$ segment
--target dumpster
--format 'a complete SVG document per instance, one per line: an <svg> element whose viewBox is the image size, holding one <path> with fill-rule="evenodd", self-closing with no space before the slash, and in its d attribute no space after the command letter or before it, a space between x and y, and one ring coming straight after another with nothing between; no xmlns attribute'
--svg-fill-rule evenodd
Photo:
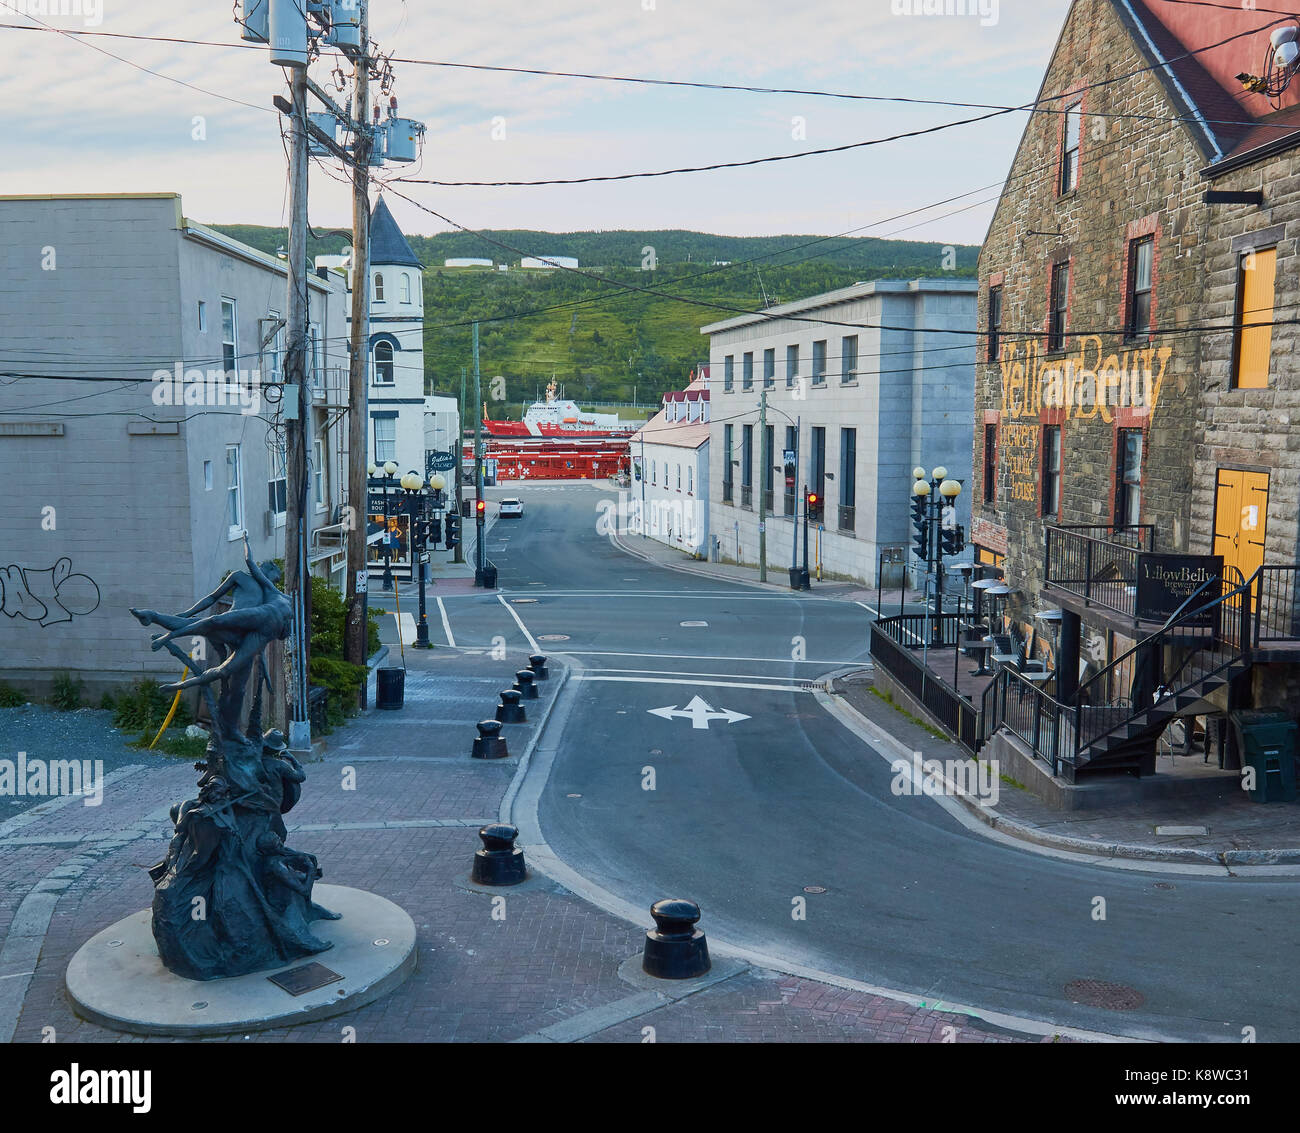
<svg viewBox="0 0 1300 1133"><path fill-rule="evenodd" d="M377 671L376 709L397 710L403 708L404 698L404 681L405 669L398 667L379 667Z"/></svg>
<svg viewBox="0 0 1300 1133"><path fill-rule="evenodd" d="M1229 714L1235 732L1243 768L1254 769L1251 796L1255 802L1295 801L1297 796L1295 766L1297 724L1285 710L1274 707L1252 710L1235 710Z"/></svg>

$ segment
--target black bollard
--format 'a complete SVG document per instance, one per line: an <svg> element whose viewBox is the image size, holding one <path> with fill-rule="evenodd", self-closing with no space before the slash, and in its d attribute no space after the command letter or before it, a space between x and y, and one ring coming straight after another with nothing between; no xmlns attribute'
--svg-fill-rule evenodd
<svg viewBox="0 0 1300 1133"><path fill-rule="evenodd" d="M515 827L505 824L493 824L479 829L479 835L484 847L475 853L471 873L471 880L482 885L506 886L520 883L528 877L523 851L513 845L519 833Z"/></svg>
<svg viewBox="0 0 1300 1133"><path fill-rule="evenodd" d="M686 979L701 976L709 971L711 965L704 933L694 927L700 918L700 907L692 901L681 899L665 899L651 905L651 913L656 923L656 929L647 932L642 968L650 976L667 979Z"/></svg>
<svg viewBox="0 0 1300 1133"><path fill-rule="evenodd" d="M534 673L537 681L548 679L549 675L547 664L547 657L544 655L530 655L529 660L530 667Z"/></svg>
<svg viewBox="0 0 1300 1133"><path fill-rule="evenodd" d="M479 735L473 742L471 754L473 758L504 758L509 756L506 740L500 734L503 725L498 720L483 720L476 725Z"/></svg>
<svg viewBox="0 0 1300 1133"><path fill-rule="evenodd" d="M531 669L523 669L516 672L515 689L520 691L522 699L539 699L539 693L535 683L535 675Z"/></svg>
<svg viewBox="0 0 1300 1133"><path fill-rule="evenodd" d="M526 713L521 703L522 695L517 689L506 689L500 693L501 702L497 707L495 715L498 722L505 723L526 723Z"/></svg>

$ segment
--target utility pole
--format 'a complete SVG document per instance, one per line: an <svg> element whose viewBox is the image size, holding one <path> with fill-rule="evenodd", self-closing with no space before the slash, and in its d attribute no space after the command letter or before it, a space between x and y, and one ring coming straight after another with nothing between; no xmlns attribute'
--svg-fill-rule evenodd
<svg viewBox="0 0 1300 1133"><path fill-rule="evenodd" d="M307 395L306 350L308 335L307 237L307 78L305 61L290 68L292 104L289 145L289 227L287 247L287 341L286 376L283 399L286 465L285 587L294 609L294 631L290 642L292 687L286 689L285 710L290 749L310 752L311 734L307 700L311 626L310 585L307 552L307 507L308 485L307 452L310 445L310 399Z"/></svg>
<svg viewBox="0 0 1300 1133"><path fill-rule="evenodd" d="M466 381L466 369L462 366L458 418L458 437L455 454L456 458L456 512L458 517L463 515L463 451ZM459 564L464 562L463 540L456 544L453 561Z"/></svg>
<svg viewBox="0 0 1300 1133"><path fill-rule="evenodd" d="M344 649L345 660L365 667L368 659L368 587L367 560L369 519L367 466L369 461L368 384L370 290L369 269L369 196L370 164L373 136L369 128L369 63L368 8L367 0L359 0L360 50L355 63L352 120L360 127L355 133L353 173L353 233L350 356L349 365L348 497L351 510L351 527L347 544L347 602ZM361 706L366 707L367 688L362 683Z"/></svg>
<svg viewBox="0 0 1300 1133"><path fill-rule="evenodd" d="M481 438L482 423L481 396L481 379L479 355L479 326L476 320L472 327L475 420L474 441L475 473L475 509L476 531L475 562L475 584L484 586L486 564L484 542L484 517L480 506L483 496L483 452Z"/></svg>
<svg viewBox="0 0 1300 1133"><path fill-rule="evenodd" d="M759 582L767 582L766 546L766 484L771 474L771 454L768 450L766 420L767 392L765 387L761 393L759 422L760 432L760 467L762 471L759 486L759 506L758 521L759 543ZM766 377L763 378L766 388Z"/></svg>

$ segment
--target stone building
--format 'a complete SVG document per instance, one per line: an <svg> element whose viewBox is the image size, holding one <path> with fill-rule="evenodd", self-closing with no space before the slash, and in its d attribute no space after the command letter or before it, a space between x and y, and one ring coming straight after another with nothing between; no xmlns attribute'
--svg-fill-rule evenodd
<svg viewBox="0 0 1300 1133"><path fill-rule="evenodd" d="M865 282L709 325L712 416L710 443L709 527L715 556L751 564L759 559L759 491L765 492L768 568L779 572L790 568L805 487L823 499L822 519L811 524L808 561L815 574L876 584L881 553L904 555L909 544L911 469L942 465L967 486L959 500L957 521L965 527L969 513L972 391L974 354L975 280L953 278ZM760 418L760 400L766 392L766 433ZM803 561L802 533L796 558Z"/></svg>
<svg viewBox="0 0 1300 1133"><path fill-rule="evenodd" d="M286 264L186 218L177 194L0 197L0 366L9 376L0 386L0 481L8 486L0 504L0 679L42 694L61 671L82 677L89 695L146 675L163 681L179 678L178 664L167 652L150 652L149 635L126 611L131 605L182 611L243 563L244 531L258 560L284 557L287 502L282 400ZM309 557L313 573L341 581L347 540L339 509L345 503L346 427L339 412L346 407L346 303L342 277L328 272L307 279L310 328Z"/></svg>
<svg viewBox="0 0 1300 1133"><path fill-rule="evenodd" d="M1285 642L1253 643L1261 613L1293 633L1300 440L1289 426L1300 392L1291 352L1294 328L1271 321L1297 287L1293 256L1300 194L1294 178L1300 135L1296 90L1268 96L1245 92L1237 76L1261 71L1276 14L1145 5L1139 0L1075 0L1065 21L981 251L979 317L984 335L977 368L973 538L978 561L1003 570L1008 627L1058 660L1049 741L1068 756L1066 771L1152 771L1156 740L1176 710L1218 727L1227 708L1277 700L1290 680ZM1153 638L1180 606L1182 615L1227 594L1212 614L1217 630L1184 622ZM1044 633L1044 607L1061 608L1059 637ZM1251 590L1229 593L1263 567Z"/></svg>

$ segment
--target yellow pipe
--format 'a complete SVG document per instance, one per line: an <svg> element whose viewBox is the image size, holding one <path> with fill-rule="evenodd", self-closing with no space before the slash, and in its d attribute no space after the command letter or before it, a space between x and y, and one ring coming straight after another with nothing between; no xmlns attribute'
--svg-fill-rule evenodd
<svg viewBox="0 0 1300 1133"><path fill-rule="evenodd" d="M175 695L167 715L159 731L152 742L149 745L148 750L152 750L158 741L167 729L171 722L177 710L181 699L182 691L178 689ZM185 680L189 671L188 667L183 667L181 681Z"/></svg>

